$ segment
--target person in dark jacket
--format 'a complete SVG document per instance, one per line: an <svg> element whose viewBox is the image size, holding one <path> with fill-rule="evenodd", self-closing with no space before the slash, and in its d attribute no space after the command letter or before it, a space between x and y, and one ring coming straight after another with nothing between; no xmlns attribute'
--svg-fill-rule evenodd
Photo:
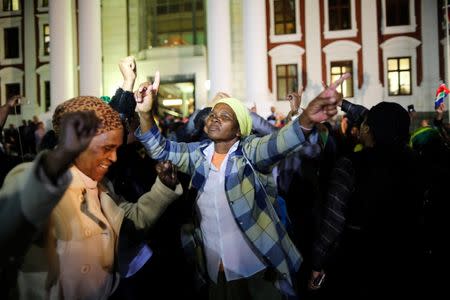
<svg viewBox="0 0 450 300"><path fill-rule="evenodd" d="M423 186L420 182L420 164L414 152L408 146L410 118L406 110L396 103L382 102L369 110L361 127L361 138L364 148L361 152L353 153L338 160L332 174L325 209L318 236L313 246L313 269L310 282L310 289L318 289L324 281L325 289L334 297L349 299L380 299L388 294L403 298L420 292L422 282L419 278L422 263L419 234L420 206L423 201ZM328 278L322 281L326 272Z"/></svg>

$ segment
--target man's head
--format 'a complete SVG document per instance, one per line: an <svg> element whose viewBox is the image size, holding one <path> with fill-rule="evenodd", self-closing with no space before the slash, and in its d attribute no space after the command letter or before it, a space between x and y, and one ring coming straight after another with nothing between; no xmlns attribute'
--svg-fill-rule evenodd
<svg viewBox="0 0 450 300"><path fill-rule="evenodd" d="M364 122L361 127L361 135L368 134L372 136L374 144L378 147L385 147L389 148L398 147L402 147L406 145L409 138L409 134L410 118L408 113L402 106L397 103L387 102L381 102L370 109Z"/></svg>
<svg viewBox="0 0 450 300"><path fill-rule="evenodd" d="M61 128L61 119L66 113L80 111L94 111L101 123L97 131L96 135L92 140L87 149L78 156L75 160L75 164L78 169L95 181L101 180L107 172L110 165L115 162L117 158L116 153L117 148L122 144L123 132L123 128L119 114L108 105L98 98L89 96L80 96L64 102L56 108L52 121L55 132L59 135Z"/></svg>
<svg viewBox="0 0 450 300"><path fill-rule="evenodd" d="M250 134L252 127L252 120L247 108L238 100L234 98L225 98L218 101L213 108L210 114L206 120L205 131L213 141L230 141L234 139L239 139Z"/></svg>

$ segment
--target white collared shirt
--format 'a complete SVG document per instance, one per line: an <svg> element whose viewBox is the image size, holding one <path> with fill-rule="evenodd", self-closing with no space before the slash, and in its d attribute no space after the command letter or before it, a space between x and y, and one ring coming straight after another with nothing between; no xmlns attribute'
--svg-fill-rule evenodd
<svg viewBox="0 0 450 300"><path fill-rule="evenodd" d="M204 189L197 200L197 204L201 217L201 227L208 272L212 281L217 282L219 267L221 260L223 265L225 274L227 281L248 277L266 268L264 264L256 255L249 245L244 234L238 226L230 208L225 191L225 175L226 165L229 154L236 150L239 142L236 142L230 149L223 161L219 171L211 162L214 151L214 143L211 143L205 150L206 157L210 165L210 169L205 184Z"/></svg>

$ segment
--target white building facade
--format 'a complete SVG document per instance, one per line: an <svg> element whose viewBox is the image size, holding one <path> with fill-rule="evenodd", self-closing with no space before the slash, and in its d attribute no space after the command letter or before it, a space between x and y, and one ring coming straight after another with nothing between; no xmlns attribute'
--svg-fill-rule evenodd
<svg viewBox="0 0 450 300"><path fill-rule="evenodd" d="M249 107L255 105L262 116L268 115L270 106L287 113L290 104L283 98L286 94L303 86L305 103L320 92L323 82L328 84L344 72L350 72L353 76L343 86L344 96L353 102L370 107L381 101L397 102L405 107L412 103L419 112L433 112L434 92L440 82L446 82L445 32L442 28L442 1L433 0L166 0L12 0L3 2L0 11L0 90L1 103L5 103L8 95L18 92L26 96L20 112L10 117L9 122L16 122L37 115L48 119L56 106L63 101L78 95L112 95L122 81L117 62L123 57L133 54L137 60L138 83L152 78L158 69L161 73L165 100L173 100L179 113L185 115L208 104L216 92L223 91L243 100Z"/></svg>

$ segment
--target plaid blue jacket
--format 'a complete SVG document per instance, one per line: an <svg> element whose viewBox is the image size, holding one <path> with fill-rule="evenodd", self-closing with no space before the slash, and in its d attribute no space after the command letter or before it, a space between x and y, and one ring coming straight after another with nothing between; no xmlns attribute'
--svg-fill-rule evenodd
<svg viewBox="0 0 450 300"><path fill-rule="evenodd" d="M226 166L225 179L225 188L229 204L236 221L255 251L266 264L276 269L279 276L275 285L283 292L291 295L295 294L292 283L292 276L299 268L302 260L301 256L291 240L275 212L274 208L276 204L277 188L271 172L273 166L287 155L299 149L306 141L297 121L294 121L273 134L262 137L250 136L241 140L237 150L229 155ZM201 193L210 169L210 165L203 151L212 141L208 140L202 142L184 143L173 142L166 139L160 134L158 127L156 125L143 135L138 127L135 134L139 141L142 142L150 156L157 160L171 160L173 164L178 166L180 171L191 175L191 186L195 188ZM252 163L255 173L249 163Z"/></svg>

